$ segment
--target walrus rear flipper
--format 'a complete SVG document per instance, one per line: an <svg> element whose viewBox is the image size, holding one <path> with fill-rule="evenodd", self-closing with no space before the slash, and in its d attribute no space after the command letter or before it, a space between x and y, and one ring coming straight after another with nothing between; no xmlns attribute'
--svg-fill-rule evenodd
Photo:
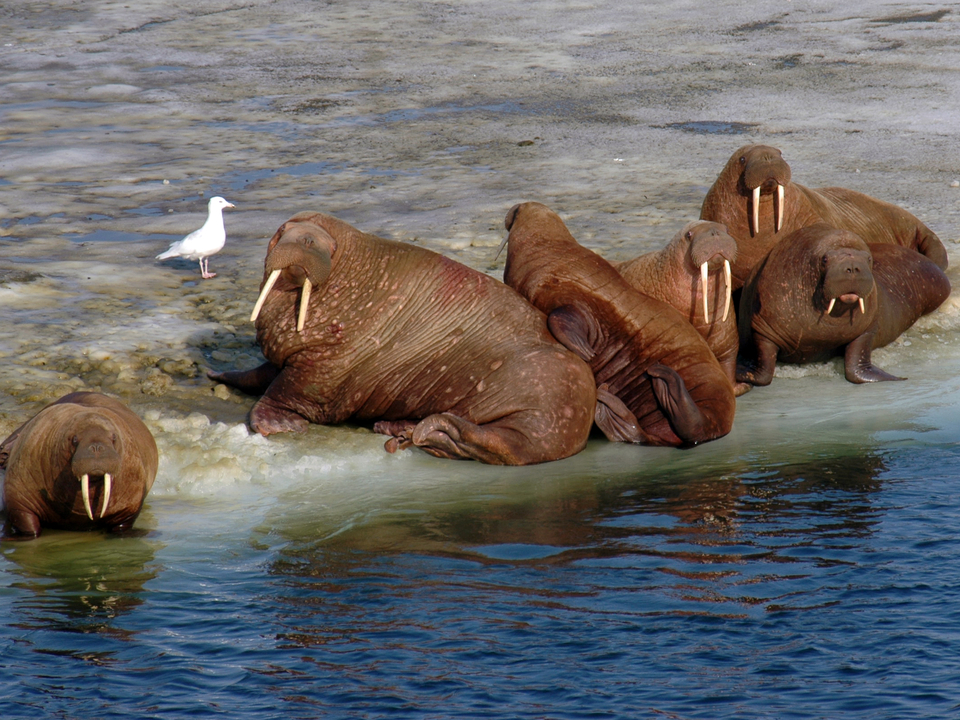
<svg viewBox="0 0 960 720"><path fill-rule="evenodd" d="M650 376L654 392L664 414L669 420L675 432L685 443L694 445L705 440L705 424L703 414L690 395L683 379L674 369L660 363L655 363L648 368L646 372Z"/></svg>
<svg viewBox="0 0 960 720"><path fill-rule="evenodd" d="M608 386L605 382L597 388L597 402L595 414L595 424L604 434L608 440L615 442L623 442L657 444L652 437L643 431L634 413L615 395L609 391Z"/></svg>
<svg viewBox="0 0 960 720"><path fill-rule="evenodd" d="M601 331L599 324L593 316L572 305L564 305L553 310L547 317L547 325L554 338L569 350L588 363L594 358Z"/></svg>
<svg viewBox="0 0 960 720"><path fill-rule="evenodd" d="M871 359L872 344L875 332L871 331L858 337L847 345L845 349L844 362L845 376L848 381L854 383L861 383L887 381L901 381L907 378L898 377L886 372L872 364Z"/></svg>

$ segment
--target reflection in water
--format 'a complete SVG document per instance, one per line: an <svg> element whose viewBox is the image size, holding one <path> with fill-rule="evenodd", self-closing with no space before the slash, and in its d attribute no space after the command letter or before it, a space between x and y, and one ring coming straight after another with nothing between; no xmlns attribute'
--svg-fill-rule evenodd
<svg viewBox="0 0 960 720"><path fill-rule="evenodd" d="M84 533L47 530L39 539L28 541L5 541L2 546L3 557L12 564L7 572L20 578L11 584L21 591L21 596L12 606L18 617L8 619L12 625L23 630L59 631L69 633L91 633L122 640L130 638L131 633L119 626L116 619L141 605L145 583L155 577L155 571L150 567L157 545L145 539L135 530L119 537L96 532ZM57 653L58 649L36 647L37 652ZM95 653L87 659L96 662L99 655Z"/></svg>
<svg viewBox="0 0 960 720"><path fill-rule="evenodd" d="M816 605L824 571L834 565L856 565L855 556L846 554L879 521L870 497L879 489L885 462L879 455L868 452L856 457L824 458L764 472L698 479L691 475L662 482L589 482L561 495L546 488L522 502L496 497L445 511L394 514L346 530L326 540L292 541L271 568L284 582L284 641L307 647L333 643L355 648L359 639L397 632L398 650L418 625L425 633L439 632L437 608L430 609L417 598L435 597L457 606L459 596L471 597L478 610L476 631L485 623L521 627L528 621L517 618L544 610L619 616L698 615L735 618Z"/></svg>

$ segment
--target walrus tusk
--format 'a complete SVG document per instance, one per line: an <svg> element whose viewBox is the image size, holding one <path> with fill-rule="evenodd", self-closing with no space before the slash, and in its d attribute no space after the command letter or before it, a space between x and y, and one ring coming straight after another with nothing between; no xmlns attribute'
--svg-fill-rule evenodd
<svg viewBox="0 0 960 720"><path fill-rule="evenodd" d="M309 278L305 278L302 289L300 304L297 323L297 333L302 332L304 325L308 307L311 292L312 288L312 284Z"/></svg>
<svg viewBox="0 0 960 720"><path fill-rule="evenodd" d="M509 239L509 235L504 237L504 238L499 247L494 259L494 262L496 262L501 254Z"/></svg>
<svg viewBox="0 0 960 720"><path fill-rule="evenodd" d="M751 235L756 235L759 231L759 214L760 194L761 188L758 186L753 188L752 195L751 222L752 220L751 231Z"/></svg>
<svg viewBox="0 0 960 720"><path fill-rule="evenodd" d="M104 473L104 492L103 501L99 517L102 519L106 513L111 494L111 475L108 473Z"/></svg>
<svg viewBox="0 0 960 720"><path fill-rule="evenodd" d="M281 270L277 269L272 271L259 296L252 314L250 318L251 322L255 322L261 310L267 296L275 283L281 272Z"/></svg>
<svg viewBox="0 0 960 720"><path fill-rule="evenodd" d="M82 496L85 508L88 517L92 522L94 519L90 503L89 486L89 475L84 473L81 477L81 484Z"/></svg>
<svg viewBox="0 0 960 720"><path fill-rule="evenodd" d="M830 314L835 304L836 300L836 298L832 298L829 303L827 310L827 314Z"/></svg>
<svg viewBox="0 0 960 720"><path fill-rule="evenodd" d="M703 301L703 307L705 323L709 324L708 297L708 262L704 261L700 266L701 274L701 290Z"/></svg>
<svg viewBox="0 0 960 720"><path fill-rule="evenodd" d="M777 186L777 200L775 208L775 232L779 232L782 228L783 220L784 192L784 186L778 183Z"/></svg>
<svg viewBox="0 0 960 720"><path fill-rule="evenodd" d="M732 289L731 268L729 260L724 259L724 266L725 292L725 303L722 321L726 321L731 304Z"/></svg>
<svg viewBox="0 0 960 720"><path fill-rule="evenodd" d="M864 299L862 296L858 298L859 300L859 306L862 314L865 314L865 304Z"/></svg>

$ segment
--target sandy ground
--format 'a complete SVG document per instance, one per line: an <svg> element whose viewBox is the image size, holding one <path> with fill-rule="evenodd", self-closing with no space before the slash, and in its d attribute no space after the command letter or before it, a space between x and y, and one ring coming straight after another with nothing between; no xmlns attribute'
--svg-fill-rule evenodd
<svg viewBox="0 0 960 720"><path fill-rule="evenodd" d="M800 184L846 186L900 204L923 219L945 241L956 266L960 219L960 11L950 5L890 2L663 2L643 4L568 2L306 2L29 2L6 0L0 11L0 358L0 432L22 418L24 409L79 387L104 389L143 404L206 412L241 422L250 401L209 385L204 369L259 363L248 314L259 285L265 241L282 221L299 210L320 209L380 235L423 244L499 277L503 263L492 262L506 210L518 200L539 200L559 211L580 241L616 260L659 247L698 212L703 195L735 148L758 141L781 147ZM207 197L220 194L237 205L226 216L228 246L210 261L219 278L202 282L195 263L152 259L170 243L202 224Z"/></svg>

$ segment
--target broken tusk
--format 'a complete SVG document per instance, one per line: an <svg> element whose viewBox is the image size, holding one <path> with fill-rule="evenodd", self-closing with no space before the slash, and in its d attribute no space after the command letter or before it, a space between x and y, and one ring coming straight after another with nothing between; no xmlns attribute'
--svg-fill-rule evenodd
<svg viewBox="0 0 960 720"><path fill-rule="evenodd" d="M865 314L865 303L863 297L859 297L859 304L860 310L862 314Z"/></svg>
<svg viewBox="0 0 960 720"><path fill-rule="evenodd" d="M781 230L783 222L784 200L784 186L778 183L777 186L777 199L775 207L775 232L779 232Z"/></svg>
<svg viewBox="0 0 960 720"><path fill-rule="evenodd" d="M752 190L751 227L751 235L756 235L759 231L759 214L760 194L761 188L758 186Z"/></svg>
<svg viewBox="0 0 960 720"><path fill-rule="evenodd" d="M312 289L312 284L308 277L306 278L303 283L297 323L297 333L302 332L304 326L310 297Z"/></svg>
<svg viewBox="0 0 960 720"><path fill-rule="evenodd" d="M82 497L88 518L92 521L94 520L90 503L89 486L89 474L85 474L81 476L81 485Z"/></svg>
<svg viewBox="0 0 960 720"><path fill-rule="evenodd" d="M835 304L836 300L836 298L832 298L829 303L827 310L827 314L830 314Z"/></svg>
<svg viewBox="0 0 960 720"><path fill-rule="evenodd" d="M282 271L278 269L272 271L259 296L252 314L250 318L251 322L255 322L261 310L267 296L275 283L281 272Z"/></svg>
<svg viewBox="0 0 960 720"><path fill-rule="evenodd" d="M701 290L703 301L703 307L705 323L709 324L708 297L708 264L706 261L700 265L701 275Z"/></svg>
<svg viewBox="0 0 960 720"><path fill-rule="evenodd" d="M724 259L724 266L725 292L725 303L722 321L726 321L731 304L732 290L731 266L729 260Z"/></svg>
<svg viewBox="0 0 960 720"><path fill-rule="evenodd" d="M111 475L108 473L104 473L104 492L103 501L99 517L103 518L107 510L111 494Z"/></svg>

